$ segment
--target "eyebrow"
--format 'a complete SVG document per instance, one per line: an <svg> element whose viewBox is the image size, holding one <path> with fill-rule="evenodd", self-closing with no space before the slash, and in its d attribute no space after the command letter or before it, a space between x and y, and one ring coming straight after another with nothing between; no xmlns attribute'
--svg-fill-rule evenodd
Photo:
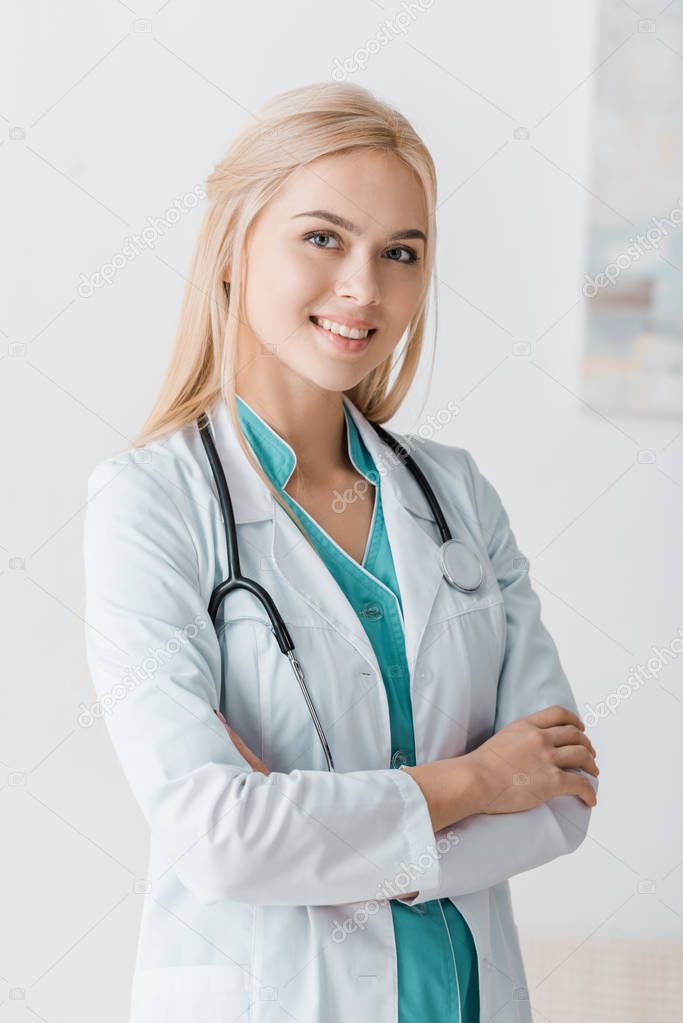
<svg viewBox="0 0 683 1023"><path fill-rule="evenodd" d="M295 215L292 219L300 217L315 217L326 220L352 233L357 234L361 233L358 227L344 218L331 212L323 210L312 210ZM427 243L426 235L420 229L407 229L396 232L389 236L389 241L404 239L420 239Z"/></svg>

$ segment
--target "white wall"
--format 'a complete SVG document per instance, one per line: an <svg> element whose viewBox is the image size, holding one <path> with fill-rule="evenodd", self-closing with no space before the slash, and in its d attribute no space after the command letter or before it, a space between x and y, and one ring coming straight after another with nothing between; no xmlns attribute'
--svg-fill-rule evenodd
<svg viewBox="0 0 683 1023"><path fill-rule="evenodd" d="M0 42L0 149L4 300L0 314L0 400L5 498L0 507L0 588L4 609L4 672L11 711L0 719L6 787L0 793L6 861L1 898L14 924L2 952L6 989L23 987L34 1010L49 1018L55 1005L70 1005L69 1018L91 1018L104 986L116 993L106 1011L121 1019L141 907L133 882L146 873L146 831L102 730L77 726L78 705L93 700L83 648L81 535L86 477L93 464L127 444L148 411L167 357L201 209L188 214L91 297L79 293L79 284L205 178L248 113L276 91L330 77L337 64L366 46L384 21L412 8L409 27L350 77L397 105L425 136L440 175L438 360L424 410L414 400L393 425L416 431L451 400L462 410L438 438L468 448L502 495L581 709L603 700L683 628L679 525L683 508L683 422L602 416L578 399L584 309L580 300L590 180L591 93L595 78L594 3L524 3L384 3L227 5L170 0L156 9L117 1L46 3L6 7ZM683 836L680 812L683 708L680 656L588 731L599 752L602 786L589 837L576 854L513 881L519 930L591 936L681 933ZM634 10L624 4L624 32L633 31ZM640 449L656 451L655 463L638 463ZM135 19L150 19L149 31L135 31ZM529 139L514 139L518 127L529 128Z"/></svg>

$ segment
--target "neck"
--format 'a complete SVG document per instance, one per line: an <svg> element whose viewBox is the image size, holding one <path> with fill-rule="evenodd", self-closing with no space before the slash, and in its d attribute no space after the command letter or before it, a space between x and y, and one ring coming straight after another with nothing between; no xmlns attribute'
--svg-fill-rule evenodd
<svg viewBox="0 0 683 1023"><path fill-rule="evenodd" d="M237 394L273 429L293 448L297 459L297 475L313 484L326 482L336 473L344 472L349 466L345 428L345 415L341 393L322 390L300 379L289 383L280 379L275 383L261 378L257 383L242 380L235 389Z"/></svg>

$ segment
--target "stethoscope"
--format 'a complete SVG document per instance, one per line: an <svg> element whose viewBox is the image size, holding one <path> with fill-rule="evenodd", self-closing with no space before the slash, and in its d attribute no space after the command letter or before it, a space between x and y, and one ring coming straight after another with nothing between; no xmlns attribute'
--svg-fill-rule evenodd
<svg viewBox="0 0 683 1023"><path fill-rule="evenodd" d="M294 644L285 623L268 591L256 581L245 577L241 573L236 526L230 493L220 459L217 452L206 413L202 413L196 421L216 484L226 534L229 576L213 590L209 605L209 613L214 627L220 606L229 593L241 588L250 592L259 600L269 616L272 628L281 651L289 660L300 687L323 748L328 770L334 772L333 760L326 737L308 690L301 665L294 652ZM483 566L477 554L461 541L452 537L438 501L425 475L406 449L379 424L371 422L379 436L405 464L415 479L429 504L441 534L442 544L438 553L439 564L444 577L451 586L465 593L474 592L480 587L484 576Z"/></svg>

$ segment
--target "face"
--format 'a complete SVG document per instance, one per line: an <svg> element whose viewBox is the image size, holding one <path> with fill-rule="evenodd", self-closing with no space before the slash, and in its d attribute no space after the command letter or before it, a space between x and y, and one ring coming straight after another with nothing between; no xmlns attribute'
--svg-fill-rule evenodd
<svg viewBox="0 0 683 1023"><path fill-rule="evenodd" d="M426 284L425 261L426 210L419 178L398 158L389 152L365 150L323 157L299 168L253 222L246 244L245 317L238 334L239 365L247 371L293 374L327 391L349 390L389 356L400 341L421 300ZM345 338L329 328L330 324L371 331L366 339ZM330 321L324 326L316 325L315 320ZM264 348L271 358L264 361Z"/></svg>

